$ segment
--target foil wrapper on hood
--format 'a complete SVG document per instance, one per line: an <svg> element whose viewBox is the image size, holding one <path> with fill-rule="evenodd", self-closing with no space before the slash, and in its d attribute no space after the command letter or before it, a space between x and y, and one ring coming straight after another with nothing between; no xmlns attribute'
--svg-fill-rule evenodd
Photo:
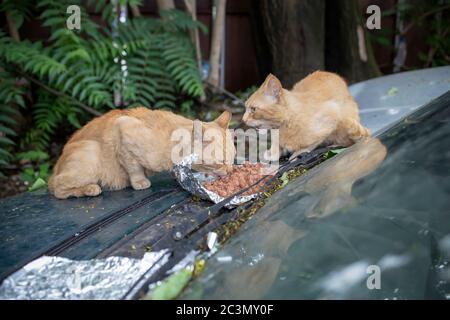
<svg viewBox="0 0 450 320"><path fill-rule="evenodd" d="M50 300L57 299L69 299L73 300L98 299L107 300L123 298L126 294L141 277L149 271L155 272L168 260L163 258L169 254L167 249L162 251L145 253L142 259L135 259L123 257L110 257L103 259L97 259L77 261L55 256L43 256L31 262L4 280L0 287L0 299L31 299L35 300L40 299Z"/></svg>
<svg viewBox="0 0 450 320"><path fill-rule="evenodd" d="M205 174L206 173L196 172L192 170L192 165L199 157L195 154L191 154L180 161L178 164L174 165L173 171L178 182L183 188L192 194L204 199L217 203L227 199L207 189L203 185L205 182L214 180L214 178ZM230 199L224 206L230 209L235 207L257 197L258 193L242 196L236 196Z"/></svg>

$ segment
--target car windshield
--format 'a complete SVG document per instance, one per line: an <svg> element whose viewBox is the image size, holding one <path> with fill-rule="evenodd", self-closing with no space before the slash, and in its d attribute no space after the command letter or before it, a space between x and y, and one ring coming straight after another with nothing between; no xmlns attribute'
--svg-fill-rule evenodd
<svg viewBox="0 0 450 320"><path fill-rule="evenodd" d="M450 147L450 92L447 93L396 124L376 138L354 145L293 181L269 198L264 206L220 251L208 261L206 269L183 294L181 298L232 299L413 299L450 298L450 270L448 262L450 255Z"/></svg>

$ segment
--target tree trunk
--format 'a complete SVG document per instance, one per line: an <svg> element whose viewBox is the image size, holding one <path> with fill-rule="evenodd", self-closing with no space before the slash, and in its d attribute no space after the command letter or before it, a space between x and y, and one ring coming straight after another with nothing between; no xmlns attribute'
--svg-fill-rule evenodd
<svg viewBox="0 0 450 320"><path fill-rule="evenodd" d="M221 47L223 39L226 14L226 0L216 0L216 15L213 26L212 33L211 47L210 58L210 70L208 78L208 82L213 86L218 87L219 83L220 74L219 73L220 65Z"/></svg>
<svg viewBox="0 0 450 320"><path fill-rule="evenodd" d="M355 82L367 79L381 75L375 60L370 42L367 36L365 24L362 18L362 11L360 8L358 0L335 0L326 2L326 44L325 65L327 70L335 72L346 78L350 82Z"/></svg>
<svg viewBox="0 0 450 320"><path fill-rule="evenodd" d="M255 37L261 81L270 72L276 75L285 87L290 87L308 74L315 70L324 68L325 22L325 0L253 0L252 6L254 10L251 14Z"/></svg>
<svg viewBox="0 0 450 320"><path fill-rule="evenodd" d="M157 0L157 3L158 11L166 10L175 9L175 5L174 0Z"/></svg>

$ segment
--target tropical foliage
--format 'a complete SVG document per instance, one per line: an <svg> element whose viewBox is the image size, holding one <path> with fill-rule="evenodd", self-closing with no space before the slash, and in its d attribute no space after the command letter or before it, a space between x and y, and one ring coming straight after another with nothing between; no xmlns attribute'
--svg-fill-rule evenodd
<svg viewBox="0 0 450 320"><path fill-rule="evenodd" d="M48 41L19 41L9 36L6 30L0 31L0 167L6 165L13 157L13 152L35 150L46 152L53 137L60 128L70 126L76 129L93 116L114 108L141 105L153 108L177 108L181 97L197 97L204 94L201 80L195 58L195 52L189 36L189 31L198 28L205 31L205 27L184 12L173 10L161 12L161 18L133 18L124 23L119 20L118 14L109 0L92 1L88 3L102 19L95 23L81 4L81 30L69 30L65 24L69 16L67 7L78 3L73 0L55 0L29 1L7 0L2 3L0 10L8 13L18 29L26 19L38 16L42 24L51 31ZM17 135L17 119L28 114L32 115L30 125L19 141ZM131 4L139 4L138 0ZM126 1L119 1L124 5Z"/></svg>

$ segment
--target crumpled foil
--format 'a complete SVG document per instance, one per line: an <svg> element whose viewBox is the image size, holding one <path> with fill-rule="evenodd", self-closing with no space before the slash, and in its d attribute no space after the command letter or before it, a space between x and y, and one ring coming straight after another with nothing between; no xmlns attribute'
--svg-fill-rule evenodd
<svg viewBox="0 0 450 320"><path fill-rule="evenodd" d="M135 259L124 257L110 257L103 259L97 259L77 261L55 256L43 256L31 262L4 280L0 287L0 299L18 299L22 300L29 299L37 300L70 299L76 300L93 299L109 300L114 299L121 299L140 278L151 268L154 272L162 266L161 259L168 250L162 250L157 252L146 252L142 259Z"/></svg>
<svg viewBox="0 0 450 320"><path fill-rule="evenodd" d="M204 173L198 172L194 172L192 169L192 164L197 160L198 156L196 154L192 154L182 159L179 164L174 165L173 171L178 182L182 187L182 188L203 199L209 200L215 203L218 203L224 200L225 198L203 187L203 184L208 181L212 181L213 177L207 177ZM224 206L229 209L233 208L248 201L257 197L259 193L243 196L236 196L231 199Z"/></svg>

